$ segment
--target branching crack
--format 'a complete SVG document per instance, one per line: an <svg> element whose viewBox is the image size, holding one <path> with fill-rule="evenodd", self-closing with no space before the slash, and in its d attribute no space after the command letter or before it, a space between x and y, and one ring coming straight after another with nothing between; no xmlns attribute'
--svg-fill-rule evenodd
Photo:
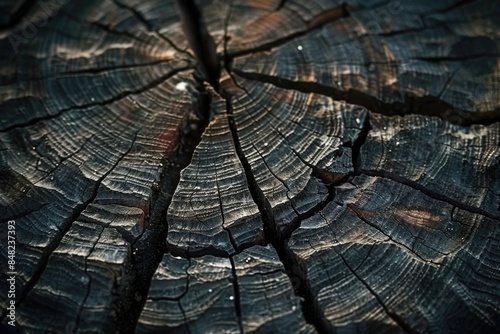
<svg viewBox="0 0 500 334"><path fill-rule="evenodd" d="M297 274L297 268L302 268L294 257L286 248L287 241L284 235L276 225L272 208L270 203L259 186L253 174L252 169L241 147L238 131L233 115L233 108L231 102L232 98L229 93L223 92L226 100L227 115L230 129L236 151L244 170L252 197L258 208L262 218L264 226L264 235L266 242L272 244L284 266L286 272L294 287L295 293L303 299L302 310L305 320L316 328L321 333L326 333L330 332L329 326L325 320L318 316L320 314L313 297L307 287L307 280L299 279L305 277L302 272Z"/></svg>
<svg viewBox="0 0 500 334"><path fill-rule="evenodd" d="M148 216L146 218L146 229L131 244L129 257L125 265L124 274L115 299L112 305L116 315L116 328L118 332L133 332L147 297L152 278L163 256L168 250L166 242L168 231L168 226L166 220L167 212L174 193L179 183L181 171L190 164L194 152L209 121L211 97L202 82L195 77L197 83L196 90L193 94L192 110L185 114L176 132L179 137L175 140L179 143L172 152L166 153L162 159L164 167L159 181L153 183Z"/></svg>
<svg viewBox="0 0 500 334"><path fill-rule="evenodd" d="M23 289L18 292L16 306L19 307L24 301L26 297L41 277L47 267L50 257L60 244L72 225L96 198L97 197L100 186L104 180L120 163L131 151L135 144L138 133L138 131L134 136L129 148L117 160L109 170L105 173L96 181L94 183L92 187L91 194L87 200L82 203L76 205L69 217L65 221L62 226L63 226L59 236L53 239L51 243L45 248L39 260L38 260L36 268L31 278L27 282Z"/></svg>

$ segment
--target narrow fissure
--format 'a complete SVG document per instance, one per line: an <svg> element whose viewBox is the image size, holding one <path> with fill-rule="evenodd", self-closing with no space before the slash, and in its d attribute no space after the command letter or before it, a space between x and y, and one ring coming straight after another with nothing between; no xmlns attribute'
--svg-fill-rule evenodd
<svg viewBox="0 0 500 334"><path fill-rule="evenodd" d="M168 228L166 217L173 195L180 180L180 173L190 163L195 149L201 140L202 135L209 121L211 96L205 87L202 81L195 77L197 84L192 103L192 110L184 115L177 131L178 136L176 149L162 158L164 168L158 181L153 183L152 187L149 212L146 218L146 230L131 244L129 257L125 265L122 277L116 292L116 297L113 302L113 306L116 328L116 332L133 332L135 328L146 300L153 275L164 255L168 250L166 243Z"/></svg>
<svg viewBox="0 0 500 334"><path fill-rule="evenodd" d="M22 18L27 15L34 6L38 1L36 0L25 0L25 1L21 3L15 11L10 15L10 19L4 24L0 25L0 31L5 31L14 27L21 22Z"/></svg>
<svg viewBox="0 0 500 334"><path fill-rule="evenodd" d="M181 26L190 47L195 54L198 62L198 67L201 77L209 83L219 93L219 82L221 70L221 66L219 57L216 51L216 45L212 37L209 33L202 20L202 17L194 0L176 0L177 8L180 15L181 22Z"/></svg>
<svg viewBox="0 0 500 334"><path fill-rule="evenodd" d="M153 33L159 38L166 42L177 51L184 54L188 53L184 50L183 50L178 47L168 38L159 32L144 16L144 15L133 6L128 6L122 3L117 0L114 0L115 5L120 8L126 10L130 11L133 15L148 31Z"/></svg>
<svg viewBox="0 0 500 334"><path fill-rule="evenodd" d="M334 328L320 315L321 313L309 286L307 278L307 270L300 260L298 259L286 249L286 245L292 233L299 227L302 220L310 217L323 208L334 199L334 187L347 179L348 175L337 178L322 170L304 161L297 152L291 148L295 155L305 164L312 169L312 177L317 177L328 185L329 195L326 200L317 205L301 215L293 208L297 215L297 219L291 222L289 227L282 231L279 231L275 223L271 205L258 186L253 176L250 165L243 154L239 141L238 131L234 123L232 106L228 98L226 99L228 116L230 126L237 153L244 168L251 194L260 211L264 226L264 231L266 243L270 243L276 251L285 269L285 273L288 277L292 285L295 294L301 298L301 311L305 321L314 326L319 333L330 333L334 332ZM226 69L237 87L243 90L249 95L245 88L240 86L232 75L230 63L231 59L227 56L226 45L225 47Z"/></svg>
<svg viewBox="0 0 500 334"><path fill-rule="evenodd" d="M82 75L95 74L102 74L106 72L110 72L115 71L132 69L137 70L141 70L141 68L146 67L155 66L163 64L167 64L171 61L165 60L156 60L156 61L133 64L121 65L113 65L105 67L87 68L77 70L73 70L63 71L56 73L51 73L43 75L37 75L38 73L34 75L23 75L23 77L17 79L17 83L25 82L28 83L31 81L43 81L51 79L59 79L67 77Z"/></svg>
<svg viewBox="0 0 500 334"><path fill-rule="evenodd" d="M305 28L296 32L283 36L272 41L249 49L245 49L226 54L226 59L230 61L235 58L253 53L272 49L309 33L313 30L319 28L323 25L349 15L350 9L348 5L344 4L330 9L313 17L310 21L304 22ZM278 6L277 11L281 9L285 4L283 0Z"/></svg>
<svg viewBox="0 0 500 334"><path fill-rule="evenodd" d="M348 269L366 288L374 297L381 306L387 315L402 329L407 333L411 334L415 332L404 320L401 316L389 310L389 308L385 304L382 299L369 285L365 280L361 278L358 274L348 263L339 251L336 251L337 255L341 258L343 262ZM335 247L332 249L336 250Z"/></svg>
<svg viewBox="0 0 500 334"><path fill-rule="evenodd" d="M226 108L229 126L232 136L236 152L241 164L242 164L251 195L261 214L264 226L264 234L266 241L269 241L271 233L275 226L274 217L272 213L272 209L270 204L255 180L251 167L242 150L237 129L233 116L233 110L231 102L231 97L226 92Z"/></svg>
<svg viewBox="0 0 500 334"><path fill-rule="evenodd" d="M281 233L283 240L288 240L296 230L300 228L301 222L312 217L323 210L328 204L334 200L335 196L335 185L337 184L332 184L328 185L328 196L322 201L318 203L307 211L302 213L297 212L294 208L295 213L297 214L297 218L293 220L285 227Z"/></svg>
<svg viewBox="0 0 500 334"><path fill-rule="evenodd" d="M233 298L235 307L235 310L238 322L240 333L244 333L244 329L242 320L241 301L239 286L238 278L236 270L236 268L233 257L229 258L231 264L232 272L232 281L234 294Z"/></svg>
<svg viewBox="0 0 500 334"><path fill-rule="evenodd" d="M247 72L232 68L232 71L243 78L256 81L272 84L283 89L294 90L306 93L315 93L331 97L336 100L343 100L349 103L361 106L374 113L389 116L403 116L412 114L436 117L456 125L467 126L475 124L484 125L489 125L496 122L500 122L500 109L496 109L489 112L471 112L459 109L444 101L434 96L425 96L419 97L406 94L404 97L404 102L384 102L371 95L352 89L344 91L334 87L324 85L319 83L306 81L295 81L275 76L251 72Z"/></svg>
<svg viewBox="0 0 500 334"><path fill-rule="evenodd" d="M370 122L370 113L366 113L363 125L361 129L360 133L352 144L352 163L354 171L354 175L358 174L361 168L362 164L361 153L361 149L364 143L366 142L369 132L372 128Z"/></svg>
<svg viewBox="0 0 500 334"><path fill-rule="evenodd" d="M77 313L77 316L75 320L75 329L78 327L82 319L83 310L87 301L89 297L90 292L90 288L92 284L92 276L88 272L88 267L89 257L91 256L100 240L101 236L107 227L108 229L111 222L102 227L98 237L93 244L89 252L84 258L84 272L88 279L87 287L86 290L85 295Z"/></svg>
<svg viewBox="0 0 500 334"><path fill-rule="evenodd" d="M234 250L234 252L238 252L239 248L235 239L230 229L228 229L225 225L225 213L224 211L222 198L218 181L219 180L217 172L217 170L215 162L214 163L215 179L217 180L216 184L220 209L222 221L222 227L226 232L228 235L229 240Z"/></svg>
<svg viewBox="0 0 500 334"><path fill-rule="evenodd" d="M181 311L184 321L186 325L186 329L188 334L190 334L192 333L190 328L189 325L189 321L188 323L187 318L184 309L179 299L178 302L178 306Z"/></svg>
<svg viewBox="0 0 500 334"><path fill-rule="evenodd" d="M401 242L394 239L390 234L374 223L373 223L364 216L362 211L353 204L351 203L346 206L363 222L379 232L389 239L388 240L396 245L400 248L406 249L411 255L415 257L420 261L424 263L431 263L435 265L442 265L438 262L432 261L424 258L409 246ZM434 251L442 255L446 256L446 254L432 247L425 245Z"/></svg>
<svg viewBox="0 0 500 334"><path fill-rule="evenodd" d="M325 319L321 318L319 310L312 294L308 286L304 268L300 265L298 260L286 250L286 245L287 241L276 225L271 205L258 185L253 174L251 167L243 152L239 138L237 126L233 117L233 110L231 102L231 96L225 93L227 114L230 129L233 139L236 152L243 167L251 195L259 210L263 221L264 237L266 242L272 245L276 251L294 288L295 294L302 298L302 313L306 321L314 326L319 333L330 333L332 329Z"/></svg>
<svg viewBox="0 0 500 334"><path fill-rule="evenodd" d="M300 214L292 200L289 195L290 189L290 188L286 182L280 177L274 173L274 172L268 164L265 158L254 144L252 142L252 146L262 160L266 166L266 167L273 176L275 178L281 182L283 186L287 189L287 199L288 199L293 210L297 217L297 221L301 220L300 219ZM292 232L290 232L290 236L294 229L295 230L294 226L299 225L299 223L294 220L295 221L292 221L290 225L292 226ZM283 238L287 239L286 235L287 234L283 233L285 237Z"/></svg>

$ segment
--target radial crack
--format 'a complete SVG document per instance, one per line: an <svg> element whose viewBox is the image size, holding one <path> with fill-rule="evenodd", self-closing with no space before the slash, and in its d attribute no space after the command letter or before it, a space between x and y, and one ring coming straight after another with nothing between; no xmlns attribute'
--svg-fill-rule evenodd
<svg viewBox="0 0 500 334"><path fill-rule="evenodd" d="M158 60L147 63L137 64L125 64L113 66L97 68L87 68L78 70L62 72L54 73L49 74L51 75L39 76L35 76L19 78L16 82L19 83L19 82L42 81L49 79L59 79L67 77L83 75L92 74L92 75L105 73L108 72L120 70L135 69L139 69L143 67L148 67L156 65L164 64L168 64L170 60Z"/></svg>
<svg viewBox="0 0 500 334"><path fill-rule="evenodd" d="M242 320L242 316L241 301L239 285L238 278L236 270L236 268L233 257L231 255L230 260L232 272L232 281L234 294L233 298L235 307L236 315L237 316L240 333L244 333L244 329Z"/></svg>
<svg viewBox="0 0 500 334"><path fill-rule="evenodd" d="M24 122L11 125L4 128L0 129L0 133L8 132L14 129L26 127L34 125L42 121L54 119L69 111L85 109L96 106L105 106L121 100L133 94L140 94L159 85L169 78L182 71L191 68L187 66L174 69L145 85L137 89L131 89L125 90L121 93L111 98L106 100L86 103L81 105L73 106L61 109L55 113L38 117L36 117Z"/></svg>
<svg viewBox="0 0 500 334"><path fill-rule="evenodd" d="M382 234L386 237L393 243L407 250L411 254L424 263L431 263L437 265L441 265L440 263L428 260L424 258L416 252L410 247L394 239L391 235L386 232L381 228L375 224L371 222L363 216L362 211L353 204L347 204L347 207L354 213L355 213L358 218L366 224L370 226ZM448 255L438 250L428 246L431 249L442 255ZM416 237L412 235L413 239L416 239Z"/></svg>
<svg viewBox="0 0 500 334"><path fill-rule="evenodd" d="M342 17L345 17L349 15L350 9L348 5L344 4L327 10L315 16L310 20L304 23L305 27L304 29L276 39L253 48L240 50L235 52L229 53L225 56L229 59L232 59L241 56L256 52L269 50L282 45L290 41L307 34L313 30L321 27L325 24L332 22ZM277 11L281 10L284 5L284 1L278 5Z"/></svg>
<svg viewBox="0 0 500 334"><path fill-rule="evenodd" d="M321 333L326 333L330 332L330 328L325 319L318 317L319 311L317 308L310 290L306 288L307 281L299 278L304 277L301 272L297 275L297 268L301 268L298 262L286 248L287 241L284 235L276 225L272 207L270 203L259 186L253 174L252 169L241 147L238 131L233 115L232 98L228 92L222 92L225 96L228 121L237 154L243 167L251 195L261 214L263 225L265 241L273 246L279 257L292 284L296 287L293 283L298 276L300 281L294 292L303 299L302 308L302 312L305 320L316 328Z"/></svg>
<svg viewBox="0 0 500 334"><path fill-rule="evenodd" d="M104 180L118 165L131 151L135 144L138 133L136 133L129 148L120 157L107 172L102 175L94 184L92 188L90 197L84 202L76 205L70 215L63 224L63 227L58 238L52 241L48 246L44 248L42 255L38 261L36 268L31 278L27 282L17 295L16 307L20 307L26 297L41 277L44 272L53 253L61 243L64 237L71 227L72 225L96 198L97 197L100 186Z"/></svg>
<svg viewBox="0 0 500 334"><path fill-rule="evenodd" d="M221 70L220 61L216 51L216 45L212 37L209 33L203 22L201 14L193 0L177 0L176 2L179 12L182 24L182 28L189 45L195 54L198 61L198 64L204 79L212 85L216 91L219 91L219 81Z"/></svg>
<svg viewBox="0 0 500 334"><path fill-rule="evenodd" d="M88 281L85 295L81 304L78 311L74 326L74 330L78 330L82 316L84 306L89 297L91 288L92 280L92 276L88 272L88 259L94 251L102 235L106 228L108 228L111 223L111 221L102 227L97 238L93 243L91 248L84 258L84 272L88 279Z"/></svg>
<svg viewBox="0 0 500 334"><path fill-rule="evenodd" d="M362 163L361 154L361 148L366 141L370 130L371 130L370 117L370 113L367 113L360 133L357 137L352 145L352 163L354 171L354 174L357 174L361 168Z"/></svg>
<svg viewBox="0 0 500 334"><path fill-rule="evenodd" d="M174 44L171 40L159 32L158 30L154 29L153 25L134 7L130 7L126 5L121 3L117 0L113 0L116 6L122 9L130 11L139 22L149 31L153 33L159 38L165 41L177 51L184 54L188 54L187 53L186 51L181 49Z"/></svg>
<svg viewBox="0 0 500 334"><path fill-rule="evenodd" d="M500 109L496 109L486 112L472 112L456 108L450 104L434 96L425 96L419 97L407 94L404 96L404 102L384 102L376 97L354 89L344 90L314 82L306 81L296 81L276 76L252 72L247 72L237 69L233 69L232 71L243 78L262 82L272 84L283 89L294 90L306 93L314 93L331 97L339 101L343 100L351 104L358 105L363 107L374 113L381 114L387 116L403 116L413 114L437 117L454 124L465 126L476 124L489 125L496 122L500 122Z"/></svg>
<svg viewBox="0 0 500 334"><path fill-rule="evenodd" d="M411 334L416 332L406 323L402 317L395 313L389 310L389 309L382 299L358 273L352 268L339 251L338 252L334 246L333 248L337 254L342 260L345 265L349 270L366 288L375 298L380 305L388 316L400 327L406 332Z"/></svg>
<svg viewBox="0 0 500 334"><path fill-rule="evenodd" d="M218 196L219 206L222 220L221 225L228 235L229 240L232 246L234 251L237 252L239 248L235 239L230 229L225 226L225 214L223 206L223 201L221 195L217 170L217 165L215 161L213 161L215 177Z"/></svg>
<svg viewBox="0 0 500 334"><path fill-rule="evenodd" d="M166 152L162 159L164 167L159 180L153 184L145 231L132 243L128 260L125 264L124 275L113 302L116 330L120 332L133 332L146 301L152 278L165 253L168 252L166 241L168 233L168 228L166 217L173 195L179 183L181 171L190 164L194 152L209 121L211 97L202 82L198 82L193 100L192 110L185 114L176 132L178 144L173 152Z"/></svg>

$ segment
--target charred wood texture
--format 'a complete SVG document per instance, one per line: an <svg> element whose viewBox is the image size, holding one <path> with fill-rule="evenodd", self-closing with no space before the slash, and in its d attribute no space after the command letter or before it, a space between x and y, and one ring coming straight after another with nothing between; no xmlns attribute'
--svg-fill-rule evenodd
<svg viewBox="0 0 500 334"><path fill-rule="evenodd" d="M230 0L194 1L180 0L3 1L0 5L0 223L2 278L0 282L0 331L13 330L9 323L7 221L16 221L16 331L24 333L128 333L216 333L445 332L499 332L500 321L500 6L494 1L442 1Z"/></svg>

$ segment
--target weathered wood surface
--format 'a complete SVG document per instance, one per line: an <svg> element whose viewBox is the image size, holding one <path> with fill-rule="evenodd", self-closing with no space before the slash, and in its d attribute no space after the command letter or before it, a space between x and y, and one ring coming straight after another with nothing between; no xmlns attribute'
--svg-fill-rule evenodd
<svg viewBox="0 0 500 334"><path fill-rule="evenodd" d="M212 36L221 60L221 72L203 82L203 71L190 47L173 0L135 1L4 1L0 6L0 228L2 246L7 238L7 221L16 220L16 329L21 332L192 332L497 332L500 328L500 6L494 1L286 1L231 0L196 1L205 31ZM7 316L6 247L1 248L0 318L3 331L9 329Z"/></svg>

